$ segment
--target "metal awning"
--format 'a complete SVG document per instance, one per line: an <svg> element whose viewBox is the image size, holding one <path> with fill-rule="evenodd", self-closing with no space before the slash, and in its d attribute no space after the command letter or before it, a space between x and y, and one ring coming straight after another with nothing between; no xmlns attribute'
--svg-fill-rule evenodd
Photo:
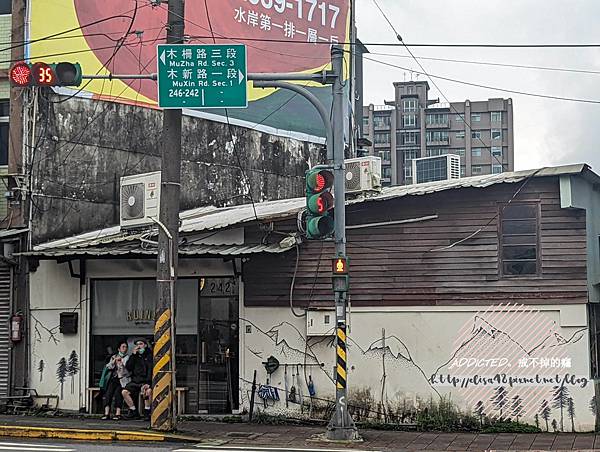
<svg viewBox="0 0 600 452"><path fill-rule="evenodd" d="M143 248L139 246L121 247L108 247L68 248L57 248L20 253L20 255L31 257L36 257L42 259L52 259L72 257L78 257L82 258L87 257L93 258L104 257L146 256L151 257L156 256L157 252L156 248ZM282 246L278 244L263 245L259 244L252 244L248 245L193 245L180 247L179 251L179 255L183 257L222 256L227 256L238 257L261 253L277 254L290 250L295 245L287 246Z"/></svg>

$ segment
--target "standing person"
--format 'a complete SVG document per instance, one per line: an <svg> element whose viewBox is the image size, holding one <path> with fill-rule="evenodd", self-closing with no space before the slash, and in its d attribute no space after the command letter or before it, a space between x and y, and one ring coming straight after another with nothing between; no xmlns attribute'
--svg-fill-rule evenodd
<svg viewBox="0 0 600 452"><path fill-rule="evenodd" d="M136 419L141 416L137 411L136 402L141 391L144 397L144 414L146 418L150 418L151 390L151 385L153 366L153 358L152 353L144 339L137 339L132 354L128 360L125 367L130 373L131 380L124 388L122 392L123 397L129 409L127 416L128 419Z"/></svg>
<svg viewBox="0 0 600 452"><path fill-rule="evenodd" d="M106 366L110 374L103 401L104 403L104 415L101 419L106 420L110 419L111 406L114 401L115 413L114 420L120 420L123 402L122 391L123 387L129 382L129 373L125 367L129 357L128 353L128 343L123 341L119 343L118 351L115 355L111 356Z"/></svg>

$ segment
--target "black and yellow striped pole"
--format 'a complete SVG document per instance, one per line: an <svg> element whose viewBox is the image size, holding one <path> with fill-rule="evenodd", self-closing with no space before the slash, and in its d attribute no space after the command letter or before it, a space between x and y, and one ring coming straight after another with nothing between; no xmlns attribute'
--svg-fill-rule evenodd
<svg viewBox="0 0 600 452"><path fill-rule="evenodd" d="M172 356L172 315L170 307L161 309L157 314L154 330L154 364L152 378L152 401L151 424L153 429L164 431L170 431L175 428L174 407L174 393L173 389L174 383L173 363Z"/></svg>
<svg viewBox="0 0 600 452"><path fill-rule="evenodd" d="M347 387L347 376L346 333L346 327L344 323L337 326L336 351L337 351L336 376L336 386L337 390L346 391Z"/></svg>

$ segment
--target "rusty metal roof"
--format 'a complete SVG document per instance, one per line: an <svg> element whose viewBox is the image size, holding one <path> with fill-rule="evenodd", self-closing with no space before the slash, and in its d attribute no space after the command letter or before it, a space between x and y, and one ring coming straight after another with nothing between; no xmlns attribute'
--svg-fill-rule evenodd
<svg viewBox="0 0 600 452"><path fill-rule="evenodd" d="M196 232L220 230L254 221L272 221L296 216L305 206L305 197L217 208L212 206L188 210L180 213L181 222L180 233L184 235ZM500 183L517 183L531 177L539 177L573 175L583 174L595 182L600 182L600 177L594 173L584 164L570 165L471 177L412 185L385 187L381 192L346 200L347 205L369 202L390 200L408 196L420 196L448 190L468 188L483 188ZM148 229L142 233L122 231L119 226L108 228L46 243L34 247L34 252L61 250L66 254L75 254L75 250L93 247L130 243L138 244L140 238L148 235ZM262 252L276 252L272 249L262 249L258 251L256 246L251 245L246 249L240 245L236 245L247 253ZM208 250L203 250L194 255L208 254ZM230 253L243 254L231 248Z"/></svg>

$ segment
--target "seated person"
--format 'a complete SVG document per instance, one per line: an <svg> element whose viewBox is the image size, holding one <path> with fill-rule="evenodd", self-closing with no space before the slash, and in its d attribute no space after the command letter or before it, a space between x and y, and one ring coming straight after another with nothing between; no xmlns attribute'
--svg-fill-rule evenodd
<svg viewBox="0 0 600 452"><path fill-rule="evenodd" d="M125 367L129 372L131 380L124 388L122 392L123 398L129 409L129 413L125 416L130 419L137 419L141 416L137 411L136 402L141 391L144 397L144 414L147 419L150 415L151 397L151 388L153 365L153 357L152 353L144 339L137 339L132 354L127 361Z"/></svg>

